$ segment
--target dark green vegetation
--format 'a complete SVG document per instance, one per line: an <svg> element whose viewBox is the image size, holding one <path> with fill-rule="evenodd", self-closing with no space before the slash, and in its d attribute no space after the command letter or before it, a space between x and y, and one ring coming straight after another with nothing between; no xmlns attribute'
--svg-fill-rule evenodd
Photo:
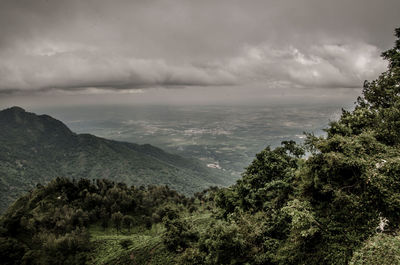
<svg viewBox="0 0 400 265"><path fill-rule="evenodd" d="M176 216L178 212L193 207L194 200L186 198L165 186L150 186L146 188L129 187L121 183L116 184L107 180L99 180L93 181L82 179L78 181L61 178L57 178L45 186L39 186L33 191L17 200L5 214L2 220L0 243L2 264L85 264L86 262L96 264L114 264L125 260L142 264L151 258L158 259L158 254L168 257L169 253L163 245L160 237L154 237L149 229L162 221L167 216ZM150 257L146 255L135 255L146 251L154 253ZM120 256L124 252L128 257ZM141 231L140 235L136 234ZM134 253L133 257L129 256Z"/></svg>
<svg viewBox="0 0 400 265"><path fill-rule="evenodd" d="M400 186L400 28L395 32L398 38L394 48L384 53L383 57L389 61L389 69L375 81L365 82L362 96L358 98L354 112L343 111L341 118L326 129L326 137L307 136L305 144L301 146L292 141L284 141L280 147L273 149L268 147L257 155L236 184L228 188L213 188L196 194L195 198L188 199L164 187L152 187L140 189L106 181L93 182L86 180L74 181L58 178L45 187L40 186L15 202L1 219L0 250L2 262L30 264L157 264L354 264L399 264ZM311 155L304 157L306 151Z"/></svg>
<svg viewBox="0 0 400 265"><path fill-rule="evenodd" d="M14 107L0 112L0 212L4 211L10 203L23 193L35 187L36 183L45 183L56 177L86 178L93 179L105 178L137 186L154 184L170 186L183 194L192 194L213 185L225 185L230 184L223 179L219 171L210 169L196 160L186 159L179 156L167 153L151 145L142 145L108 140L87 134L76 134L72 132L61 122L46 115L39 116L29 113L18 107Z"/></svg>

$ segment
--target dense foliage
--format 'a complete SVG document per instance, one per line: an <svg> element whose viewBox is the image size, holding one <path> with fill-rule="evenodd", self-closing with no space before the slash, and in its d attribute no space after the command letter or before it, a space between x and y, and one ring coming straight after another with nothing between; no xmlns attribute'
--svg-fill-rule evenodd
<svg viewBox="0 0 400 265"><path fill-rule="evenodd" d="M301 146L292 141L286 141L274 149L268 147L257 155L236 184L227 188L212 188L196 193L195 197L188 199L165 187L136 188L103 180L99 181L57 179L45 187L41 186L18 200L1 219L0 242L1 260L10 263L53 264L49 259L56 257L61 263L80 264L88 261L88 253L103 253L102 245L98 246L90 239L93 234L92 225L99 224L106 231L111 223L116 235L136 227L147 229L138 232L141 236L148 235L157 224L162 224L162 229L151 235L156 240L143 247L132 234L118 239L119 244L111 249L119 251L118 263L130 265L137 255L141 257L143 248L148 258L145 264L360 264L398 264L400 260L400 240L398 235L400 220L400 28L395 32L398 38L394 48L384 53L383 57L389 61L388 70L375 81L364 83L363 95L358 98L354 111L343 111L341 118L329 125L323 138L308 134L305 144ZM153 258L156 249L161 254Z"/></svg>
<svg viewBox="0 0 400 265"><path fill-rule="evenodd" d="M46 186L41 186L15 202L2 218L0 236L1 260L3 264L85 264L90 245L88 229L90 225L100 224L104 230L111 226L115 228L114 232L119 233L123 230L130 230L133 226L138 227L149 228L155 223L160 223L164 217L168 215L168 204L184 207L188 207L194 202L165 186L129 187L124 184L103 180L90 181L86 179L76 181L58 177Z"/></svg>

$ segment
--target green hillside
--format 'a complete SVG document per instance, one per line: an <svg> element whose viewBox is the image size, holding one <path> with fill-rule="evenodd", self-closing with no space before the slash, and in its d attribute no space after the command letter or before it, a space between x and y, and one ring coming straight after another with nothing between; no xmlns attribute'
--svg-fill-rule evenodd
<svg viewBox="0 0 400 265"><path fill-rule="evenodd" d="M25 111L18 106L0 111L0 211L4 211L10 203L23 193L33 188L39 183L43 184L56 177L66 177L77 178L84 177L92 179L106 178L119 182L124 182L130 185L168 185L180 192L186 194L192 194L213 185L225 185L229 184L220 171L210 169L196 161L167 153L160 149L150 145L139 145L131 143L113 141L104 139L88 134L76 134L72 132L61 122L46 115L37 115Z"/></svg>
<svg viewBox="0 0 400 265"><path fill-rule="evenodd" d="M83 179L77 181L64 178L56 178L47 185L36 188L31 192L17 200L10 208L1 219L0 240L0 259L3 264L130 264L144 264L148 262L152 264L172 264L175 254L171 253L163 244L162 233L166 230L162 225L162 220L166 218L174 218L181 214L195 211L198 207L198 202L183 196L165 186L141 188L130 187L121 183L114 183L108 180L98 180L94 181Z"/></svg>

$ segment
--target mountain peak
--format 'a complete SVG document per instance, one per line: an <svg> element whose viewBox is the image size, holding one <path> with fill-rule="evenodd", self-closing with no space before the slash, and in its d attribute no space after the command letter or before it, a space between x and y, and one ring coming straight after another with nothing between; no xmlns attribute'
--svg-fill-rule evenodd
<svg viewBox="0 0 400 265"><path fill-rule="evenodd" d="M22 107L14 106L0 111L0 124L4 128L8 128L8 133L12 133L12 130L20 130L19 133L25 132L25 134L29 133L31 134L33 133L38 135L40 134L45 137L60 136L68 136L73 134L66 125L62 123L62 122L47 115L37 115L33 113L25 111ZM3 132L4 134L7 132Z"/></svg>
<svg viewBox="0 0 400 265"><path fill-rule="evenodd" d="M0 111L0 121L5 119L9 121L21 119L19 118L25 116L28 114L23 108L17 106L13 106L13 107L8 108Z"/></svg>
<svg viewBox="0 0 400 265"><path fill-rule="evenodd" d="M23 112L26 112L24 109L18 106L15 106L5 109L2 111L0 112L14 112L12 113L21 112L19 113Z"/></svg>

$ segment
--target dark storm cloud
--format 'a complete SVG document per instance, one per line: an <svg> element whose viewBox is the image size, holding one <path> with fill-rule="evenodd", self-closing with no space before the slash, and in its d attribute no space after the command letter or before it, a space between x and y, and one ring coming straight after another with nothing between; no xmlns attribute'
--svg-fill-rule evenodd
<svg viewBox="0 0 400 265"><path fill-rule="evenodd" d="M391 46L393 29L400 24L398 13L400 2L393 0L378 1L372 0L333 1L305 0L290 1L286 0L252 1L230 0L217 1L213 0L194 1L180 0L140 0L136 1L118 0L73 0L69 1L27 0L2 0L0 4L0 89L1 93L59 90L74 91L97 88L126 90L153 87L166 87L244 85L255 83L277 89L281 86L300 87L359 87L364 79L372 79L386 67L379 57L381 52Z"/></svg>

